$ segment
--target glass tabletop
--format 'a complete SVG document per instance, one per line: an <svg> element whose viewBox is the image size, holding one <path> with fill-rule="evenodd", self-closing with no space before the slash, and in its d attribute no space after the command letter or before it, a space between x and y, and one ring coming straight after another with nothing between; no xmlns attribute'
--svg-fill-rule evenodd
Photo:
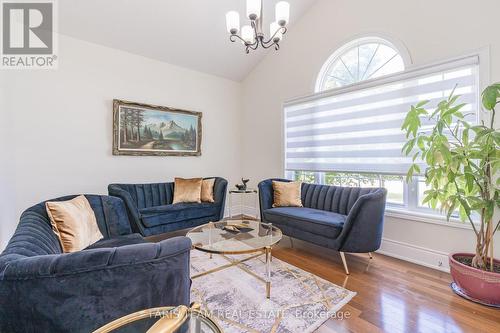
<svg viewBox="0 0 500 333"><path fill-rule="evenodd" d="M213 222L194 228L186 234L192 241L194 247L199 250L211 253L230 254L239 254L256 252L272 246L277 243L282 239L282 233L280 229L269 224L251 220L224 220L226 221Z"/></svg>
<svg viewBox="0 0 500 333"><path fill-rule="evenodd" d="M230 192L228 193L234 193L236 194L241 193L245 194L246 193L257 193L257 190L255 189L237 190L239 189L232 189L228 191Z"/></svg>
<svg viewBox="0 0 500 333"><path fill-rule="evenodd" d="M131 314L116 320L93 332L96 333L156 333L162 332L175 333L222 333L220 327L206 314L199 310L193 309L189 309L185 307L179 312L179 307L161 307L141 311Z"/></svg>

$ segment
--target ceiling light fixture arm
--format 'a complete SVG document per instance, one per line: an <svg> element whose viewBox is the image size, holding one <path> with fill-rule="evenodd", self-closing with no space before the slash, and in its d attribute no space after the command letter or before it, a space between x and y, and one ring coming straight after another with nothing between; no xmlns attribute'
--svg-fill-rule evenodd
<svg viewBox="0 0 500 333"><path fill-rule="evenodd" d="M244 26L241 30L241 35L240 33L239 16L237 12L229 12L226 14L228 25L228 30L230 34L229 38L231 42L241 41L244 44L247 55L252 50L257 50L260 46L265 49L270 48L274 46L275 50L279 50L280 46L279 44L287 30L286 24L288 24L289 16L289 4L284 1L280 1L276 6L276 21L270 24L270 31L273 35L268 39L266 41L262 26L263 24L263 15L262 0L261 2L259 14L249 11L248 17L250 20L250 26ZM256 8L256 4L251 0L247 0L254 6L251 8Z"/></svg>

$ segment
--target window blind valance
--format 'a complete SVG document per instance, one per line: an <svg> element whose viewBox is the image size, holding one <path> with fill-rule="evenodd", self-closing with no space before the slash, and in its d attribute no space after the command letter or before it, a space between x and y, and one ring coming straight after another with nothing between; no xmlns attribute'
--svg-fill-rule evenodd
<svg viewBox="0 0 500 333"><path fill-rule="evenodd" d="M429 100L428 108L435 108L438 102L447 97L456 86L455 93L461 95L459 102L468 104L462 110L468 114L466 121L477 123L479 87L478 72L479 59L476 55L435 65L418 68L353 85L316 94L287 102L284 106L285 164L286 171L332 171L395 174L405 174L412 163L412 159L403 155L401 149L407 140L400 128L411 106L423 100ZM424 121L424 130L431 130L433 121Z"/></svg>

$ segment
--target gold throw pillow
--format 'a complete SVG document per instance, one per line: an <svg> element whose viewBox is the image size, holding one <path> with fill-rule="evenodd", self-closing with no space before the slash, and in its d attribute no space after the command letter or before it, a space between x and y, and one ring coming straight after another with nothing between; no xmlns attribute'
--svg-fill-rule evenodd
<svg viewBox="0 0 500 333"><path fill-rule="evenodd" d="M212 203L215 201L214 198L214 190L215 178L210 178L212 179L203 179L202 183L201 192L201 201L204 202L208 202Z"/></svg>
<svg viewBox="0 0 500 333"><path fill-rule="evenodd" d="M189 203L201 203L202 178L182 179L184 178L175 178L173 204L182 202Z"/></svg>
<svg viewBox="0 0 500 333"><path fill-rule="evenodd" d="M71 200L56 202L46 202L46 210L51 222L52 227L60 242L64 253L79 251L103 238L103 236L98 227L97 221L94 212L85 196L81 195Z"/></svg>
<svg viewBox="0 0 500 333"><path fill-rule="evenodd" d="M301 181L290 182L286 182L274 181L272 183L274 196L274 200L273 207L303 207L301 200Z"/></svg>

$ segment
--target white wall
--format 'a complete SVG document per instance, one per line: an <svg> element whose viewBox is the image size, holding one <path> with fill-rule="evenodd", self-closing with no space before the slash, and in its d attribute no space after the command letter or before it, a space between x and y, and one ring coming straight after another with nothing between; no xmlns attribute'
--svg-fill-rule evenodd
<svg viewBox="0 0 500 333"><path fill-rule="evenodd" d="M170 181L175 176L222 176L234 183L240 178L240 158L241 136L239 132L241 111L241 85L231 81L67 37L59 36L59 69L52 71L43 70L1 71L0 78L5 84L0 101L1 117L1 141L8 144L1 154L0 187L0 250L4 247L14 231L20 213L31 205L46 199L68 194L87 193L107 194L107 184L115 182L155 182ZM112 98L174 107L203 112L202 157L140 157L112 156ZM5 133L4 125L9 131Z"/></svg>
<svg viewBox="0 0 500 333"><path fill-rule="evenodd" d="M420 65L460 55L490 45L491 57L490 77L492 81L500 81L500 39L498 24L499 1L493 0L484 0L479 3L467 0L415 1L387 0L372 1L356 0L318 0L317 4L313 6L299 22L295 23L286 36L280 52L271 52L243 82L244 123L243 150L243 175L255 179L282 176L282 139L281 126L282 102L290 98L313 93L316 77L324 62L334 51L348 41L360 35L373 34L387 35L402 42L408 49L415 65ZM469 230L394 218L386 218L383 251L436 267L441 260L446 270L446 254L455 251L473 251L473 233ZM496 246L496 256L500 257L500 247Z"/></svg>

